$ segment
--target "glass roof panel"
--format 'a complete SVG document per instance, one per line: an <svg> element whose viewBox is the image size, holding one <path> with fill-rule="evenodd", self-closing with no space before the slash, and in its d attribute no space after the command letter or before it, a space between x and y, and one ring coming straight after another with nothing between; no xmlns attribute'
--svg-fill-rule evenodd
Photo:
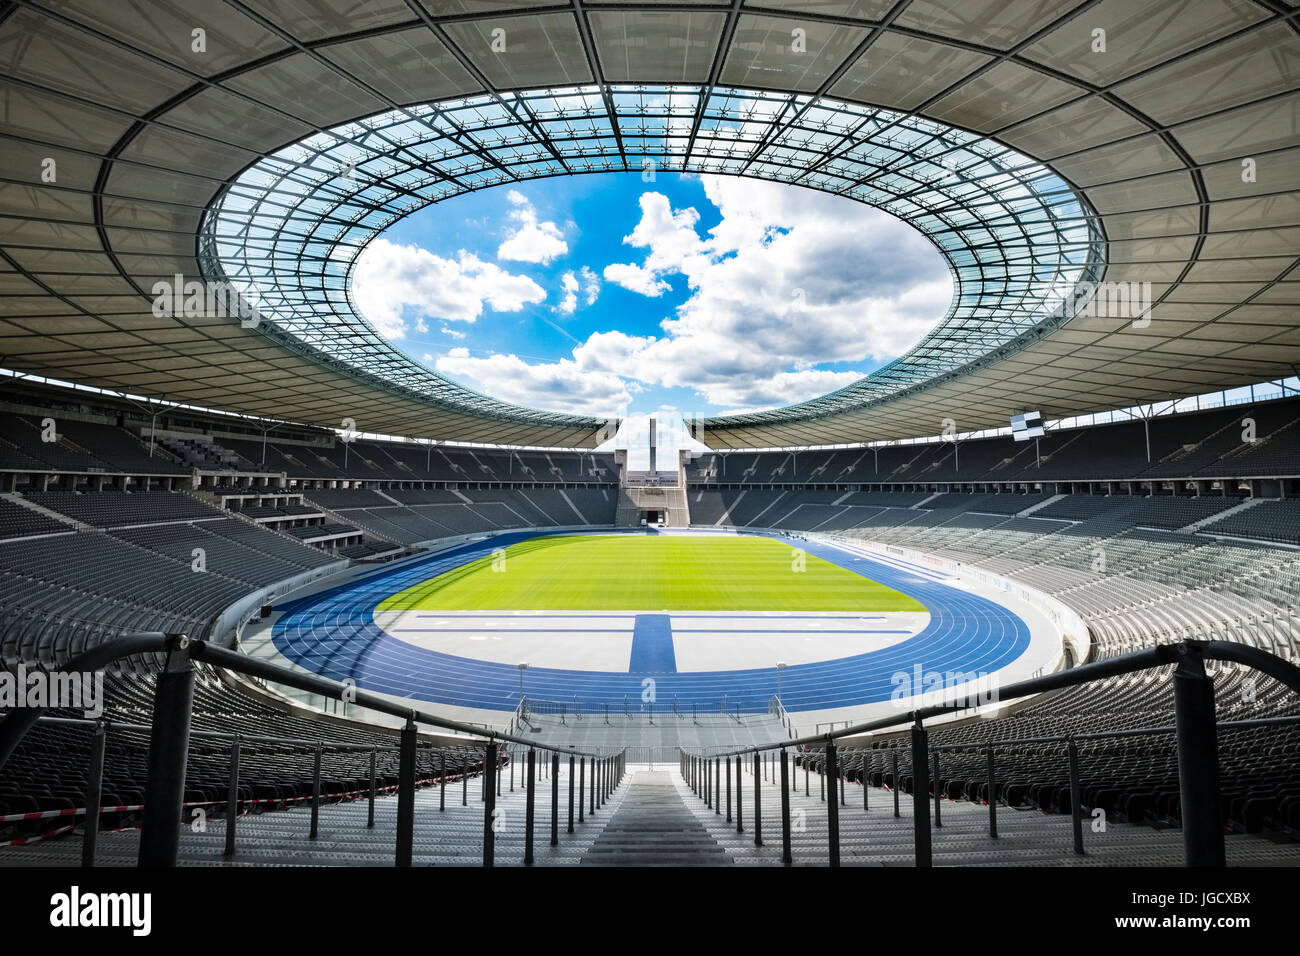
<svg viewBox="0 0 1300 956"><path fill-rule="evenodd" d="M711 89L696 130L693 120L705 91L690 86L611 87L612 124L604 99L592 88L572 87L443 101L375 115L309 136L254 164L223 190L209 207L200 232L200 262L211 281L229 281L257 306L264 320L258 330L291 348L319 350L360 375L480 412L530 416L535 423L564 424L570 417L507 405L441 378L385 340L354 309L346 293L354 260L367 243L395 220L424 205L470 189L590 168L637 169L647 159L661 169L734 173L818 188L869 202L904 218L927 234L948 259L956 284L950 313L913 351L847 388L812 402L726 421L780 421L864 402L951 371L1037 326L1053 327L1066 319L1060 292L1102 274L1102 246L1091 209L1056 174L1012 149L928 119L837 100L729 87ZM623 158L614 140L614 125L622 135Z"/></svg>

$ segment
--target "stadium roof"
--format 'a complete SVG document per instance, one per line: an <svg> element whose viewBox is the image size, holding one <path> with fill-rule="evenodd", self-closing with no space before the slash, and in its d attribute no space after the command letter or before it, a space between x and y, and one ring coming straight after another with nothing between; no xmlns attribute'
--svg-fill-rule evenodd
<svg viewBox="0 0 1300 956"><path fill-rule="evenodd" d="M462 192L534 177L609 170L697 170L780 179L851 196L893 212L931 235L954 269L954 308L915 350L847 389L785 409L702 421L704 442L720 447L822 444L932 434L950 417L961 431L1005 424L1011 414L1038 407L1053 418L1291 375L1300 359L1295 272L1300 241L1297 10L1249 0L945 0L777 0L717 3L358 0L152 0L148 3L0 2L5 202L0 250L0 365L78 382L236 411L335 426L350 416L361 430L471 441L588 447L609 434L596 419L514 407L451 383L394 349L355 315L346 282L364 241L416 207ZM152 289L175 276L230 283L260 309L256 324L228 314L155 315ZM1151 319L1090 307L1069 288L1093 282L1151 282Z"/></svg>

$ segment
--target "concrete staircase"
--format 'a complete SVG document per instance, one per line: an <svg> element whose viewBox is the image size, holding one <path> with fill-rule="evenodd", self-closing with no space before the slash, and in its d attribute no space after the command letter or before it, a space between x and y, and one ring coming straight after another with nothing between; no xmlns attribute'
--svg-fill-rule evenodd
<svg viewBox="0 0 1300 956"><path fill-rule="evenodd" d="M687 806L675 781L676 773L650 770L631 774L619 808L581 859L582 864L596 865L717 866L734 862Z"/></svg>
<svg viewBox="0 0 1300 956"><path fill-rule="evenodd" d="M748 758L739 796L722 781L718 798L709 804L691 790L676 769L630 764L627 775L602 806L592 813L588 788L580 821L575 806L574 833L568 833L568 761L561 761L557 845L550 842L552 780L540 773L535 789L534 865L781 866L782 845L780 776L770 768L760 777L761 845L755 842L753 758ZM988 809L982 805L944 799L941 826L931 830L935 866L1182 866L1182 832L1128 824L1111 824L1097 833L1085 819L1084 856L1073 855L1069 816L998 807L998 839L988 837ZM367 801L327 804L320 809L318 838L309 839L310 813L308 806L240 817L235 860L223 860L225 825L222 819L209 819L203 831L182 827L179 862L186 866L392 866L397 802L392 796L377 799L374 829L367 826ZM416 791L413 865L481 865L484 816L480 777L448 784L443 810L436 785ZM901 793L895 818L892 791L844 784L845 803L839 809L842 866L909 866L913 864L912 799ZM838 795L823 777L791 766L792 865L825 866L828 859L827 802ZM523 865L526 797L518 765L502 769L494 860L497 866ZM1228 866L1300 866L1300 843L1275 843L1261 836L1233 833L1225 837ZM0 866L77 866L82 840L74 833L30 845L0 847ZM136 830L99 834L97 866L135 866L139 838ZM737 830L736 813L743 798L741 829Z"/></svg>
<svg viewBox="0 0 1300 956"><path fill-rule="evenodd" d="M615 522L616 527L640 527L640 515L643 510L663 511L668 526L674 528L688 527L690 522L688 501L685 484L674 486L651 486L647 487L629 486L620 487Z"/></svg>

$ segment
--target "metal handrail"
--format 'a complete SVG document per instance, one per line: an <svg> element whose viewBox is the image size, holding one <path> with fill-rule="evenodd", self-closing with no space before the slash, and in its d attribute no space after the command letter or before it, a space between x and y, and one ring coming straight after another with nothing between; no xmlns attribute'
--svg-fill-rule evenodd
<svg viewBox="0 0 1300 956"><path fill-rule="evenodd" d="M1234 661L1257 669L1300 694L1300 668L1279 657L1249 646L1220 641L1190 642L1163 645L1011 684L998 692L998 703L1162 666L1181 663L1189 658ZM966 702L938 704L851 725L841 730L752 746L708 755L712 757L741 756L785 748L832 742L842 738L919 723L929 718L971 709Z"/></svg>
<svg viewBox="0 0 1300 956"><path fill-rule="evenodd" d="M357 689L352 685L311 674L294 671L272 662L248 657L240 653L203 641L189 641L187 647L192 658L241 673L264 678L334 699L341 700L412 722L454 731L475 738L482 738L483 745L492 742L510 742L545 751L589 757L599 756L588 751L574 751L562 746L547 745L506 732L487 729L475 724L447 719L413 708L402 707L379 695Z"/></svg>
<svg viewBox="0 0 1300 956"><path fill-rule="evenodd" d="M1217 729L1300 723L1300 716L1216 722L1214 684L1204 665L1206 660L1232 661L1259 670L1300 695L1300 667L1254 647L1213 640L1165 645L1012 684L999 695L999 702L1172 664L1176 666L1172 675L1175 723L1172 728L1142 728L1005 742L1010 743L1048 742L1066 744L1069 768L1069 795L1074 853L1084 855L1081 787L1078 747L1079 740L1170 732L1176 735L1181 820L1186 865L1224 867L1226 858L1221 821ZM789 747L823 746L821 753L804 755L805 780L814 756L823 777L829 866L839 866L839 807L845 803L843 772L836 740L910 723L914 856L915 866L928 867L932 862L930 792L933 781L934 826L941 826L940 750L983 750L986 756L990 838L997 838L997 786L994 754L999 741L931 747L923 719L969 708L962 702L921 707L903 714L860 723L838 731L716 753L679 750L679 769L688 786L719 814L723 761L726 766L727 822L732 820L732 762L735 758L736 830L743 831L741 791L742 770L747 754L753 758L754 844L762 847L761 780L764 754L779 752L783 864L792 864L789 786ZM892 759L894 816L899 817L899 746L882 751L871 747L866 753L888 753ZM863 809L868 799L864 763Z"/></svg>
<svg viewBox="0 0 1300 956"><path fill-rule="evenodd" d="M380 696L331 679L286 668L281 665L258 659L200 640L192 640L184 635L155 633L126 636L109 641L72 658L54 670L84 672L100 670L117 659L134 654L166 651L173 643L194 659L243 674L262 678L333 699L351 703L412 722L454 731L478 739L465 742L469 746L499 741L507 741L542 750L588 757L600 756L591 752L570 750L564 747L547 745L508 733L487 729L474 724L447 719L413 708L402 707ZM7 715L0 725L0 769L4 766L13 749L40 716L47 708L25 708Z"/></svg>
<svg viewBox="0 0 1300 956"><path fill-rule="evenodd" d="M532 863L535 749L552 753L551 766L557 769L562 754L585 769L589 758L592 776L592 813L613 791L626 773L626 751L606 755L546 744L405 707L351 685L290 669L180 634L145 632L108 641L73 657L54 670L85 673L102 670L114 661L135 654L163 652L166 656L155 685L147 777L138 861L141 866L176 866L179 856L179 832L191 735L213 733L191 730L195 660L402 718L406 722L399 732L395 865L410 866L413 861L417 736L418 723L468 735L464 747L484 747L482 763L484 809L483 866L493 866L500 743L527 747L528 782L526 864ZM87 804L88 827L83 847L83 865L93 865L102 784L105 735L112 722L95 721ZM0 721L0 769L4 766L27 732L42 718L58 720L47 706L13 710ZM241 734L232 734L225 857L234 857L237 814ZM320 799L320 761L327 741L315 741L316 752L311 837L315 838ZM558 799L553 788L551 842L558 843ZM374 822L375 762L376 746L371 749L371 827ZM574 797L570 786L570 817Z"/></svg>

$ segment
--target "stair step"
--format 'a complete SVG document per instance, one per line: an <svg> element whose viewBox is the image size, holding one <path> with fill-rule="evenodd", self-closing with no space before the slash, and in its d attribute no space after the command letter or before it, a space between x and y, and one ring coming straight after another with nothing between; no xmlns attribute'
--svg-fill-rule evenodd
<svg viewBox="0 0 1300 956"><path fill-rule="evenodd" d="M616 865L731 865L730 856L685 804L670 773L661 770L633 774L618 809L582 858L582 864Z"/></svg>

